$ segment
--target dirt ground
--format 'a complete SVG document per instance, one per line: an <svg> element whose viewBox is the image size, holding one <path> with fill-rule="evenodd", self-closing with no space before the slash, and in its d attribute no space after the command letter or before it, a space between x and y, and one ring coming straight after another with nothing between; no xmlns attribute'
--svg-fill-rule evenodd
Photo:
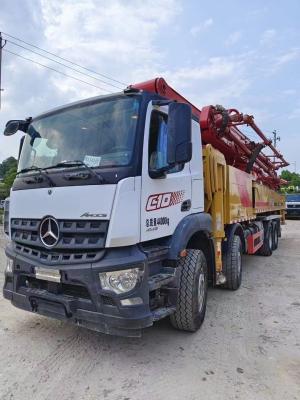
<svg viewBox="0 0 300 400"><path fill-rule="evenodd" d="M270 257L249 256L244 258L243 283L239 291L231 292L213 288L209 292L207 315L202 329L195 334L183 333L172 329L167 321L163 321L144 331L142 339L130 339L107 336L16 309L0 295L0 399L42 400L46 399L73 400L80 399L145 400L180 399L189 400L208 399L300 400L300 221L287 221L278 250ZM5 260L3 235L0 239L0 284L2 289Z"/></svg>

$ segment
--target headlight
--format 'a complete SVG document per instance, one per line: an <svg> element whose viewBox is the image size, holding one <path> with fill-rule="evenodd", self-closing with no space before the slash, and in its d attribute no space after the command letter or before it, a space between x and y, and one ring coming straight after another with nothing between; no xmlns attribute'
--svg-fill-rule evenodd
<svg viewBox="0 0 300 400"><path fill-rule="evenodd" d="M7 258L6 265L6 267L5 272L11 274L13 273L13 259L9 258Z"/></svg>
<svg viewBox="0 0 300 400"><path fill-rule="evenodd" d="M132 268L124 270L113 271L107 272L103 272L99 273L100 280L102 289L111 290L118 294L125 293L130 291L135 288L135 287L140 280L143 274L143 269L141 266L136 268Z"/></svg>

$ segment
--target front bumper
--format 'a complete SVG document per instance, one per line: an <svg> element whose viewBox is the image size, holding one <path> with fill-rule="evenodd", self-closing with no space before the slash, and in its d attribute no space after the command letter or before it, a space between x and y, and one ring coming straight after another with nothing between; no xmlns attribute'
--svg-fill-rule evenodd
<svg viewBox="0 0 300 400"><path fill-rule="evenodd" d="M153 317L149 305L149 297L147 260L145 254L135 246L122 249L108 250L101 260L92 264L60 265L46 267L61 270L61 283L48 282L36 279L34 269L38 264L16 253L11 243L6 249L6 256L14 259L14 274L6 274L3 292L4 297L12 302L14 306L24 310L70 322L94 330L108 334L133 337L141 336L141 329L153 325ZM121 269L142 263L145 265L143 280L130 292L118 296L112 292L103 290L100 285L99 272L107 270ZM136 298L142 299L142 304L126 306L121 304L121 299Z"/></svg>
<svg viewBox="0 0 300 400"><path fill-rule="evenodd" d="M300 216L300 208L287 208L286 211L286 217L290 217L299 218Z"/></svg>

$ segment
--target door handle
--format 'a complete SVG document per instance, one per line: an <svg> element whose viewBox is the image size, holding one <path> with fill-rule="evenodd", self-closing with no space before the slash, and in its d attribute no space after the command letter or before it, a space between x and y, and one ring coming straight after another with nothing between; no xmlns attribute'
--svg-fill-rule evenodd
<svg viewBox="0 0 300 400"><path fill-rule="evenodd" d="M182 212L189 211L191 207L191 200L189 199L184 201L183 201L181 205L181 210Z"/></svg>

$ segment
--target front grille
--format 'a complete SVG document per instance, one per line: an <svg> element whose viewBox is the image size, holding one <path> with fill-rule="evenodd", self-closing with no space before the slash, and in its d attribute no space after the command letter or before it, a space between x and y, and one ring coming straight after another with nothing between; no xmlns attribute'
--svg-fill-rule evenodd
<svg viewBox="0 0 300 400"><path fill-rule="evenodd" d="M300 208L300 204L289 204L288 203L287 208L295 208L299 209Z"/></svg>
<svg viewBox="0 0 300 400"><path fill-rule="evenodd" d="M15 245L16 251L20 254L25 255L33 259L38 260L47 264L63 264L89 262L97 260L104 254L104 249L108 226L108 221L88 220L58 220L59 230L59 240L56 246L50 249L44 246L40 239L39 230L42 220L34 219L11 219L11 237Z"/></svg>
<svg viewBox="0 0 300 400"><path fill-rule="evenodd" d="M55 249L88 249L103 248L105 244L105 241L108 228L108 221L104 221L58 220L59 229L60 235L58 244L55 247ZM39 247L44 247L39 236L39 227L42 220L24 219L11 219L11 236L13 241L21 244Z"/></svg>

